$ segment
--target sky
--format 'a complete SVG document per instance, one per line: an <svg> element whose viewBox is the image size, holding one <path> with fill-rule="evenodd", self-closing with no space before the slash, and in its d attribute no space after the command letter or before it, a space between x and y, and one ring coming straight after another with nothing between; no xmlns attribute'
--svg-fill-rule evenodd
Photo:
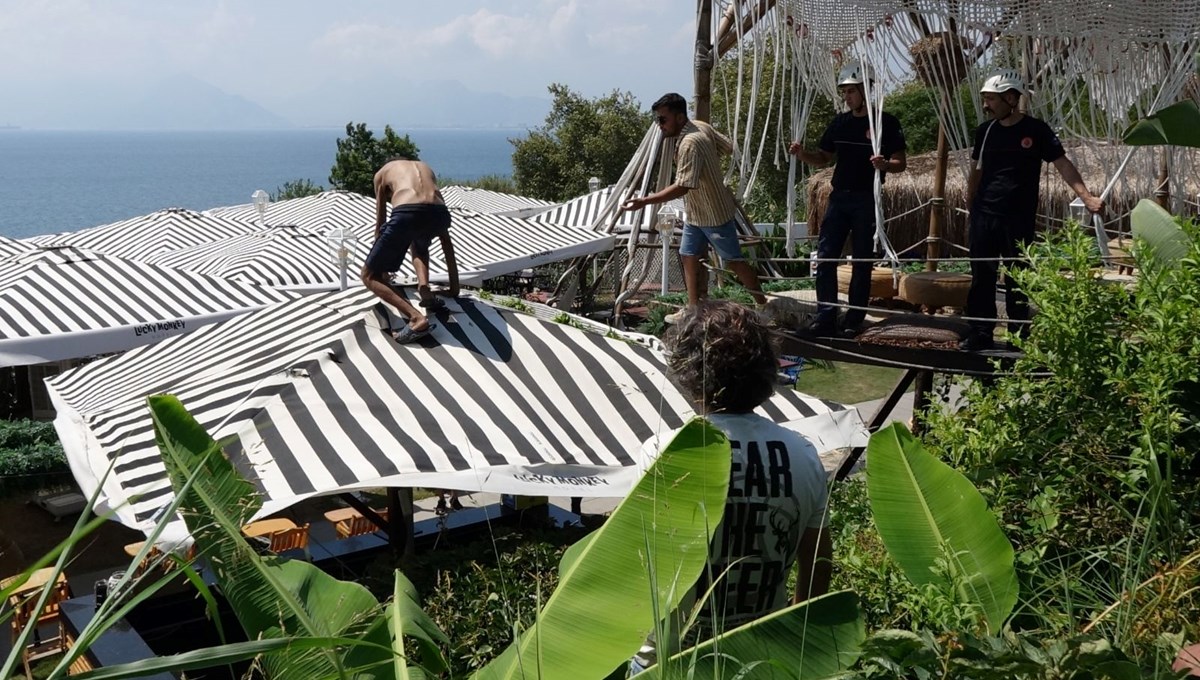
<svg viewBox="0 0 1200 680"><path fill-rule="evenodd" d="M338 125L359 115L357 109L382 93L418 100L425 82L512 97L548 98L546 87L558 81L591 98L617 90L632 92L645 107L665 91L678 91L690 97L696 0L342 0L338 2L299 0L0 0L0 93L0 125L86 127L90 109L101 124L108 119L99 114L133 105L153 109L170 92L169 83L203 84L261 106L296 125Z"/></svg>

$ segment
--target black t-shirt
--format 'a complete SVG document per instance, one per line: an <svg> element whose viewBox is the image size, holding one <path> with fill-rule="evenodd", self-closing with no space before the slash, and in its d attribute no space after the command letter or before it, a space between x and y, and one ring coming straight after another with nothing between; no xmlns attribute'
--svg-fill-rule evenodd
<svg viewBox="0 0 1200 680"><path fill-rule="evenodd" d="M1036 216L1042 162L1053 162L1066 154L1057 136L1044 121L1026 115L1013 125L1005 126L996 121L985 122L976 130L972 159L977 162L982 158L980 181L971 210L997 216L1032 219Z"/></svg>
<svg viewBox="0 0 1200 680"><path fill-rule="evenodd" d="M872 190L875 171L869 160L873 153L869 124L867 116L856 117L850 111L836 115L823 134L818 147L826 152L836 154L836 163L831 183L834 189L855 191ZM906 151L906 142L898 119L885 111L882 115L881 155L887 158L898 152Z"/></svg>

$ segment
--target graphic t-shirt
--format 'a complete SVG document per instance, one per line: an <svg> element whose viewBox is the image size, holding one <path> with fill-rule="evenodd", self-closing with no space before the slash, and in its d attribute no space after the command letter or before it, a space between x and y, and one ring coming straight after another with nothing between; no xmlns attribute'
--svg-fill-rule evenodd
<svg viewBox="0 0 1200 680"><path fill-rule="evenodd" d="M874 155L868 116L855 117L851 112L844 112L834 117L821 138L819 148L828 153L836 154L836 163L831 183L832 187L837 190L860 191L872 191L875 171L869 160ZM889 159L893 154L908 150L901 126L897 118L885 112L882 116L881 155Z"/></svg>
<svg viewBox="0 0 1200 680"><path fill-rule="evenodd" d="M717 584L697 618L698 629L688 640L703 639L717 631L728 630L781 609L791 602L791 594L786 585L788 574L796 562L800 539L805 529L825 527L829 480L814 446L803 435L779 425L762 416L753 413L711 415L708 419L728 436L732 451L729 491L723 517L710 545L708 565L692 592L702 598L713 583ZM635 657L644 665L655 663L655 642L650 638ZM662 447L653 438L643 446L643 453L653 457ZM660 441L671 441L672 433Z"/></svg>
<svg viewBox="0 0 1200 680"><path fill-rule="evenodd" d="M980 180L971 210L995 216L1032 220L1036 215L1042 162L1052 163L1066 154L1058 137L1045 122L1027 115L1009 127L993 120L982 124L975 132L975 140L971 158L978 163L982 159Z"/></svg>

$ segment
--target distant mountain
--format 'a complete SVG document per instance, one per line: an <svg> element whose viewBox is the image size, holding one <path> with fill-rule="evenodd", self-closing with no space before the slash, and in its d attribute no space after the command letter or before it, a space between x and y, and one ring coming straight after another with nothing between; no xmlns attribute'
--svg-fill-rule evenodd
<svg viewBox="0 0 1200 680"><path fill-rule="evenodd" d="M296 127L342 127L349 121L364 122L376 129L387 123L398 129L421 127L522 128L541 126L550 109L551 99L471 90L458 81L394 81L381 88L380 81L350 73L259 102L230 93L190 75L181 74L151 82L83 80L67 86L60 82L27 81L9 86L0 100L0 122L29 128L94 129L268 129Z"/></svg>
<svg viewBox="0 0 1200 680"><path fill-rule="evenodd" d="M201 130L287 128L293 126L288 120L241 96L227 93L220 89L191 76L184 75L163 80L151 85L138 97L121 107L119 119L111 122L110 127L149 129L196 129Z"/></svg>
<svg viewBox="0 0 1200 680"><path fill-rule="evenodd" d="M543 123L551 105L551 99L471 90L458 81L411 81L389 82L386 88L381 88L377 81L362 81L349 76L340 80L317 83L307 90L290 94L287 98L269 103L276 110L287 111L295 123L306 126L341 126L350 121L365 122L374 128L389 124L396 128L419 127L515 128L534 127Z"/></svg>
<svg viewBox="0 0 1200 680"><path fill-rule="evenodd" d="M181 74L147 84L126 82L81 81L65 88L59 83L22 83L6 93L7 102L0 102L0 119L29 128L85 129L249 129L293 127L290 121L243 97L231 94L189 75Z"/></svg>

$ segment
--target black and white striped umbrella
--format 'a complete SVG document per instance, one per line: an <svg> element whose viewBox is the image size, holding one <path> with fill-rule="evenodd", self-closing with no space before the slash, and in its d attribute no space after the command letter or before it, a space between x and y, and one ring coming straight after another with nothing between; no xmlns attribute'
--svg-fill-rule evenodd
<svg viewBox="0 0 1200 680"><path fill-rule="evenodd" d="M36 237L25 239L30 243L44 247L70 246L109 256L138 260L200 244L217 242L254 232L262 228L249 222L211 215L181 208L170 208L127 220L77 231Z"/></svg>
<svg viewBox="0 0 1200 680"><path fill-rule="evenodd" d="M33 364L121 351L190 331L200 326L293 298L292 294L251 285L104 256L72 248L36 249L0 257L0 366Z"/></svg>
<svg viewBox="0 0 1200 680"><path fill-rule="evenodd" d="M298 290L336 288L340 282L341 270L335 259L333 247L325 235L302 227L275 226L215 243L207 243L145 259L148 263L272 287ZM348 262L348 280L356 282L369 248L357 239L350 248ZM403 274L414 275L410 265L406 262Z"/></svg>
<svg viewBox="0 0 1200 680"><path fill-rule="evenodd" d="M230 442L224 447L235 466L262 491L264 516L311 496L378 486L420 486L536 495L623 496L636 478L639 446L646 438L682 424L692 410L664 376L662 358L645 336L595 333L468 297L448 300L431 337L412 345L397 345L386 330L392 320L368 292L352 290L312 295L69 371L47 382L58 413L55 424L76 478L86 494L96 489L111 461L115 468L100 491L102 500L124 524L146 531L172 495L154 439L145 395L173 392L216 439ZM787 389L761 408L774 421L802 420L822 451L848 446L863 435L858 414Z"/></svg>
<svg viewBox="0 0 1200 680"><path fill-rule="evenodd" d="M531 221L590 229L595 228L604 232L612 219L606 219L603 223L597 224L607 204L612 199L613 187L607 187L573 199L549 210L529 217ZM649 210L622 213L617 217L616 231L628 231L639 224L650 227L653 211Z"/></svg>
<svg viewBox="0 0 1200 680"><path fill-rule="evenodd" d="M28 251L37 249L38 246L23 240L4 237L0 237L0 257L5 257Z"/></svg>
<svg viewBox="0 0 1200 680"><path fill-rule="evenodd" d="M535 222L515 217L451 208L451 234L461 278L464 282L474 282L516 272L543 264L612 250L613 238L569 225ZM283 201L267 207L267 224L290 224L322 233L334 227L351 229L367 253L374 241L375 199L344 191L333 191L311 196ZM244 219L254 206L236 206L209 211L218 215L230 215ZM439 241L435 240L431 249L432 267L436 272L445 272ZM396 278L410 281L413 273L408 259ZM441 280L441 275L435 274L435 280Z"/></svg>
<svg viewBox="0 0 1200 680"><path fill-rule="evenodd" d="M460 268L482 272L479 278L485 279L521 271L541 265L609 251L615 246L613 236L575 227L546 223L508 216L485 214L451 208L451 236L457 261ZM431 257L439 261L444 261L439 242L435 240L431 249Z"/></svg>
<svg viewBox="0 0 1200 680"><path fill-rule="evenodd" d="M558 204L552 202L511 194L464 186L452 185L440 188L445 203L448 207L461 209L479 213L502 214L518 217L525 217L548 210Z"/></svg>
<svg viewBox="0 0 1200 680"><path fill-rule="evenodd" d="M206 213L215 216L260 224L266 222L261 226L286 226L301 227L323 234L335 228L350 229L360 238L372 234L376 218L374 198L348 191L332 190L312 195L270 203L266 207L265 215L261 220L253 203L209 209Z"/></svg>

